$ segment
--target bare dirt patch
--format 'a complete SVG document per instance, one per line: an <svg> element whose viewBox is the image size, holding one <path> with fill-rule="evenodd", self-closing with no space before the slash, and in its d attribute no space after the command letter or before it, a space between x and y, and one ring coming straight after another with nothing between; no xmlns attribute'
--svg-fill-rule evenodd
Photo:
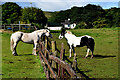
<svg viewBox="0 0 120 80"><path fill-rule="evenodd" d="M6 32L7 33L12 33L12 31L4 30L5 29L0 29L0 33Z"/></svg>

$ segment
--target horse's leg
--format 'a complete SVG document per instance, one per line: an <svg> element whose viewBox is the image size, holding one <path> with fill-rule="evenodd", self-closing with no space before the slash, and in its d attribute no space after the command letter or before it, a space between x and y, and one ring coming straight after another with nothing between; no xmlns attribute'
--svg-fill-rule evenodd
<svg viewBox="0 0 120 80"><path fill-rule="evenodd" d="M73 44L72 47L74 55L74 61L76 56L75 50Z"/></svg>
<svg viewBox="0 0 120 80"><path fill-rule="evenodd" d="M91 50L91 58L93 58L94 47L92 47Z"/></svg>
<svg viewBox="0 0 120 80"><path fill-rule="evenodd" d="M68 45L71 47L69 47L69 51L70 53L69 58L71 58L71 57L72 45Z"/></svg>
<svg viewBox="0 0 120 80"><path fill-rule="evenodd" d="M16 49L18 42L16 42L18 41L14 42L13 48L13 52L11 53L15 56L18 56Z"/></svg>
<svg viewBox="0 0 120 80"><path fill-rule="evenodd" d="M33 49L32 53L34 56L34 49L35 45L33 43Z"/></svg>
<svg viewBox="0 0 120 80"><path fill-rule="evenodd" d="M33 55L37 55L36 52L37 42L34 42L33 54L32 52Z"/></svg>
<svg viewBox="0 0 120 80"><path fill-rule="evenodd" d="M94 45L90 46L91 54L91 58L93 58L94 46L92 46Z"/></svg>
<svg viewBox="0 0 120 80"><path fill-rule="evenodd" d="M85 57L86 59L88 57L90 49L88 47L87 52L87 53Z"/></svg>
<svg viewBox="0 0 120 80"><path fill-rule="evenodd" d="M91 60L93 57L93 51L91 51Z"/></svg>

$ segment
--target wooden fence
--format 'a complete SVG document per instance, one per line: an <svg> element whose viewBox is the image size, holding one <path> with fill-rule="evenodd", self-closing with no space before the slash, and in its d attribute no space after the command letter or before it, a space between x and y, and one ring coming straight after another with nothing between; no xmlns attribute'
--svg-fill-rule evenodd
<svg viewBox="0 0 120 80"><path fill-rule="evenodd" d="M0 25L0 29L8 30L12 30L14 33L14 31L23 30L34 29L35 31L36 27L35 26L31 26L31 24L12 24L8 25Z"/></svg>
<svg viewBox="0 0 120 80"><path fill-rule="evenodd" d="M61 45L60 57L57 57L57 51L54 49L56 49L55 45L56 47L55 41L52 41L51 44L52 49L50 52L47 48L48 44L48 42L46 39L45 42L39 42L38 48L38 52L40 60L44 68L44 72L46 73L46 78L48 79L53 78L57 79L58 78L63 78L61 79L68 78L77 78L77 76L75 72L71 66L72 65L70 65L66 62L64 61L64 57L65 51L63 42ZM73 61L74 66L73 64L74 69L77 69L75 68L76 66L76 56Z"/></svg>

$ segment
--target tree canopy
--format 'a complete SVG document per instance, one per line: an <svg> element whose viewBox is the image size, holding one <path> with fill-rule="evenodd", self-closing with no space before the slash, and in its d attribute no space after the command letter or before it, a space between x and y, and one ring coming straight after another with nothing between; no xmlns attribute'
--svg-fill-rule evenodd
<svg viewBox="0 0 120 80"><path fill-rule="evenodd" d="M47 23L47 19L44 14L42 10L37 8L31 7L26 8L22 9L22 20L24 23L28 23L37 24L42 26L42 27ZM36 25L36 26L37 26L38 25Z"/></svg>
<svg viewBox="0 0 120 80"><path fill-rule="evenodd" d="M69 18L71 19L71 22L73 22L77 23L77 28L97 28L108 27L112 27L116 26L116 27L120 26L120 24L117 22L120 21L119 14L117 13L120 13L120 8L119 8L103 9L102 7L98 5L89 4L83 7L77 7L75 6L70 9L62 11L60 11L55 15L52 17L51 17L49 21L52 20L52 22L56 22L59 23L63 22ZM54 19L51 19L52 18Z"/></svg>
<svg viewBox="0 0 120 80"><path fill-rule="evenodd" d="M112 27L119 27L120 25L120 13L119 15L120 11L120 8L103 9L101 6L97 5L89 4L83 7L77 7L75 6L70 9L66 10L62 10L57 12L53 12L49 14L50 15L46 17L44 14L44 13L41 9L33 7L22 8L18 5L15 3L11 2L7 2L3 4L2 5L2 24L11 24L15 23L15 24L19 22L20 20L22 24L23 23L33 23L31 24L35 25L40 28L44 28L42 27L47 23L54 25L58 25L62 23L60 22L63 22L69 18L72 23L77 23L77 28L95 28ZM48 11L47 14L49 13Z"/></svg>
<svg viewBox="0 0 120 80"><path fill-rule="evenodd" d="M6 2L6 3L2 5L2 18L3 24L17 23L21 15L21 7L15 3L11 2Z"/></svg>
<svg viewBox="0 0 120 80"><path fill-rule="evenodd" d="M14 24L12 23L16 24L20 22L18 21L21 21L21 23L30 23L38 27L39 28L43 28L43 26L47 23L47 19L44 14L42 10L34 7L21 8L20 6L15 3L11 2L7 2L3 4L2 5L2 24Z"/></svg>

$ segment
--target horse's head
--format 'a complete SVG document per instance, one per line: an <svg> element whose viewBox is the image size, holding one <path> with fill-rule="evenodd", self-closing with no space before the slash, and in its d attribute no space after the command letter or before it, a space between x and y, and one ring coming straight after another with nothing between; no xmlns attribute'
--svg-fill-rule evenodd
<svg viewBox="0 0 120 80"><path fill-rule="evenodd" d="M66 31L64 27L63 29L62 27L61 32L59 36L59 39L62 39L65 35Z"/></svg>
<svg viewBox="0 0 120 80"><path fill-rule="evenodd" d="M48 37L52 38L52 35L48 29L44 29L43 32L44 35Z"/></svg>
<svg viewBox="0 0 120 80"><path fill-rule="evenodd" d="M49 30L47 29L43 29L35 31L39 34L38 35L42 37L42 36L46 36L52 38L52 36Z"/></svg>

